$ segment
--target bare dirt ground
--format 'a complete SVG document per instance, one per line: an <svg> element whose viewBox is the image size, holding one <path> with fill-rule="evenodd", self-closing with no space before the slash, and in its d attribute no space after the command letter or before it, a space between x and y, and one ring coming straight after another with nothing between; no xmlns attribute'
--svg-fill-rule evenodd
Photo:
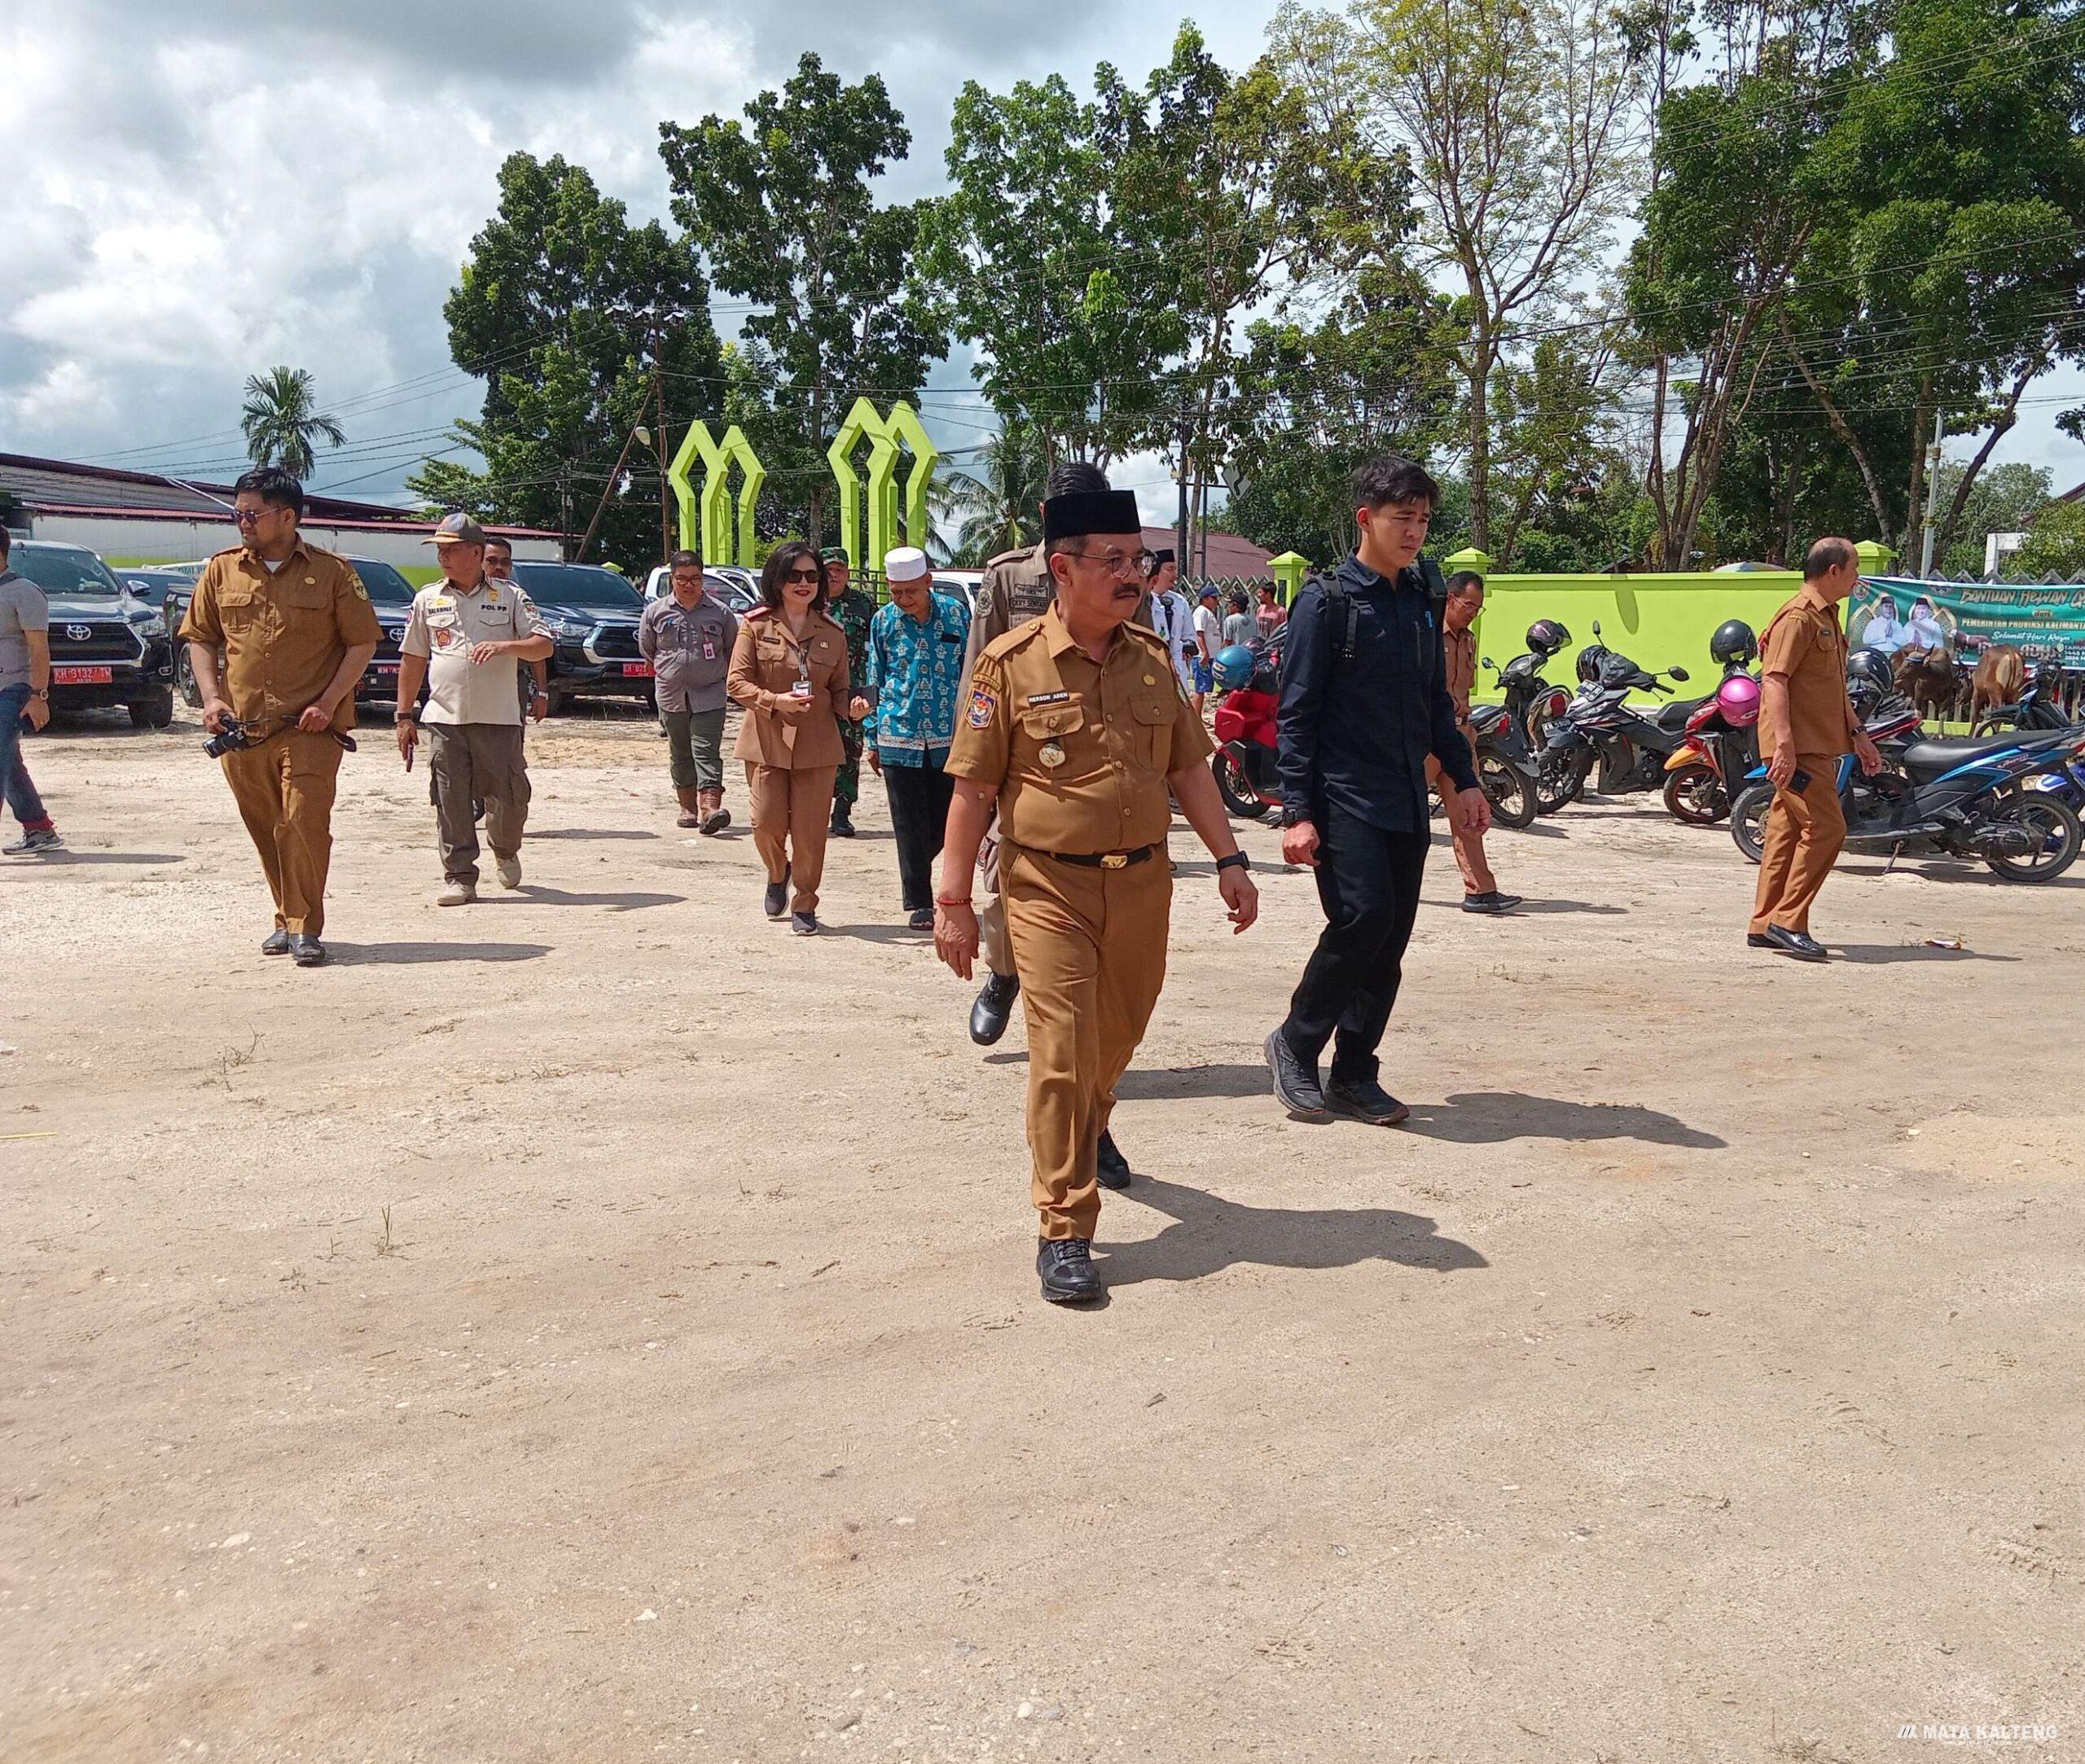
<svg viewBox="0 0 2085 1764"><path fill-rule="evenodd" d="M1752 875L1723 833L1679 829L1644 799L1581 809L1495 847L1529 911L1503 924L1463 916L1446 850L1438 848L1385 1077L1415 1107L1407 1131L1290 1124L1269 1099L1258 1051L1319 921L1307 877L1262 871L1263 924L1234 943L1202 862L1182 863L1167 989L1115 1123L1140 1179L1105 1205L1106 1308L1065 1314L1037 1298L1022 1134L1022 1032L985 1056L964 1036L968 994L902 926L880 785L867 784L862 839L835 849L819 941L762 920L752 845L676 832L657 739L629 716L558 722L532 739L537 796L523 892L444 912L425 792L375 727L344 771L325 971L262 959L269 907L257 864L191 723L158 736L81 722L29 748L72 849L64 861L0 868L0 1758L29 1761L1151 1760L1869 1760L1932 1756L1956 1725L1972 1749L2085 1758L2081 1014L2085 875L2036 891L1962 867L1845 867L1818 919L1843 959L1811 970L1742 948ZM2011 1749L1976 1727L2039 1726Z"/></svg>

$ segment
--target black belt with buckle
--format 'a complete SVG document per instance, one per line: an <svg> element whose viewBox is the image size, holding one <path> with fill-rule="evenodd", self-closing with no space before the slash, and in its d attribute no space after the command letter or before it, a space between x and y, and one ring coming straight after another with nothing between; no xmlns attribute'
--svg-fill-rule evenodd
<svg viewBox="0 0 2085 1764"><path fill-rule="evenodd" d="M1148 860L1160 848L1156 843L1126 852L1072 854L1052 853L1044 853L1060 862L1080 867L1114 870L1122 869Z"/></svg>

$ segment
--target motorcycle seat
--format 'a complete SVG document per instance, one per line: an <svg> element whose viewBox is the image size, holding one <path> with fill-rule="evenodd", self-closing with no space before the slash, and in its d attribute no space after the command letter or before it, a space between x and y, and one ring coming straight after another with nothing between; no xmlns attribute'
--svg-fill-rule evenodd
<svg viewBox="0 0 2085 1764"><path fill-rule="evenodd" d="M2077 731L2065 730L2044 732L2011 732L1982 737L1931 739L1907 744L1901 756L1901 763L1907 771L1938 776L1981 756L2011 750L2059 747Z"/></svg>
<svg viewBox="0 0 2085 1764"><path fill-rule="evenodd" d="M1688 717L1705 700L1703 696L1692 699L1677 700L1659 706L1653 720L1660 728L1674 732L1683 731Z"/></svg>

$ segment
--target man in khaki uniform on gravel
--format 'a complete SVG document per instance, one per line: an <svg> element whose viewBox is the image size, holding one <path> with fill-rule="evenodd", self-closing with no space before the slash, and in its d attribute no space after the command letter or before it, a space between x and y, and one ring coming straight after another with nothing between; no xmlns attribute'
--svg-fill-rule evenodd
<svg viewBox="0 0 2085 1764"><path fill-rule="evenodd" d="M1108 1128L1117 1085L1144 1032L1163 981L1172 882L1165 853L1171 796L1216 860L1218 886L1238 931L1257 917L1257 893L1214 786L1209 733L1180 690L1162 640L1129 624L1151 568L1133 494L1104 490L1055 496L1044 505L1045 550L1056 592L1048 611L988 645L977 660L946 769L955 782L937 901L937 952L964 980L980 946L971 889L978 849L995 810L1000 814L1002 877L1013 957L1025 1004L1029 1051L1028 1121L1034 1200L1042 1215L1038 1268L1046 1299L1073 1303L1100 1294L1090 1250L1100 1211L1098 1144Z"/></svg>
<svg viewBox="0 0 2085 1764"><path fill-rule="evenodd" d="M489 579L484 572L485 535L472 517L454 513L442 520L428 542L435 545L444 580L419 590L402 641L396 716L398 749L410 768L419 739L415 706L424 680L430 694L424 716L429 746L429 777L446 886L437 902L446 907L475 902L479 872L475 805L481 803L500 884L511 890L521 884L520 850L530 795L524 751L518 665L550 654L553 639L540 630L533 605L516 584Z"/></svg>
<svg viewBox="0 0 2085 1764"><path fill-rule="evenodd" d="M300 968L323 964L324 892L330 865L330 817L339 767L354 722L354 689L382 634L366 590L345 559L304 542L296 530L305 502L299 481L278 467L258 467L235 482L234 516L244 543L214 555L203 570L182 625L208 732L219 737L236 723L246 743L219 761L264 869L275 905L275 928L261 946L264 954L289 954ZM217 666L221 646L225 657L222 686Z"/></svg>
<svg viewBox="0 0 2085 1764"><path fill-rule="evenodd" d="M1779 610L1762 634L1762 707L1758 733L1776 794L1767 818L1754 911L1748 930L1747 946L1812 962L1828 959L1828 951L1809 934L1810 911L1844 843L1846 826L1837 791L1838 758L1850 749L1868 776L1881 770L1881 756L1850 704L1846 689L1847 646L1837 609L1859 584L1859 556L1852 544L1841 538L1816 540L1805 556L1803 588Z"/></svg>
<svg viewBox="0 0 2085 1764"><path fill-rule="evenodd" d="M968 704L977 661L988 643L1038 617L1052 604L1056 590L1041 542L990 558L973 607L957 704ZM1003 1037L1020 990L1000 893L999 836L988 827L979 854L979 878L984 897L977 915L987 976L972 1009L969 1029L975 1043L992 1046ZM1107 490L1110 485L1103 469L1085 462L1070 461L1055 467L1047 479L1047 496ZM1133 621L1148 627L1152 623L1148 593L1141 593Z"/></svg>

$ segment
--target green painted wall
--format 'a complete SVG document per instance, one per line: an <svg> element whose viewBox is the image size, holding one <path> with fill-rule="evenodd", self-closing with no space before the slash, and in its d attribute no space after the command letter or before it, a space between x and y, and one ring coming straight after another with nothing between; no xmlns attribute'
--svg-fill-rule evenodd
<svg viewBox="0 0 2085 1764"><path fill-rule="evenodd" d="M1799 572L1679 573L1635 576L1489 575L1485 606L1477 622L1478 654L1503 666L1525 651L1524 633L1538 617L1560 619L1574 641L1544 671L1547 680L1575 688L1575 656L1591 642L1595 620L1602 626L1601 641L1653 672L1681 664L1692 678L1685 696L1697 696L1720 674L1708 656L1708 641L1717 626L1730 618L1742 618L1758 632L1802 584ZM1495 677L1480 665L1477 696L1496 699Z"/></svg>

